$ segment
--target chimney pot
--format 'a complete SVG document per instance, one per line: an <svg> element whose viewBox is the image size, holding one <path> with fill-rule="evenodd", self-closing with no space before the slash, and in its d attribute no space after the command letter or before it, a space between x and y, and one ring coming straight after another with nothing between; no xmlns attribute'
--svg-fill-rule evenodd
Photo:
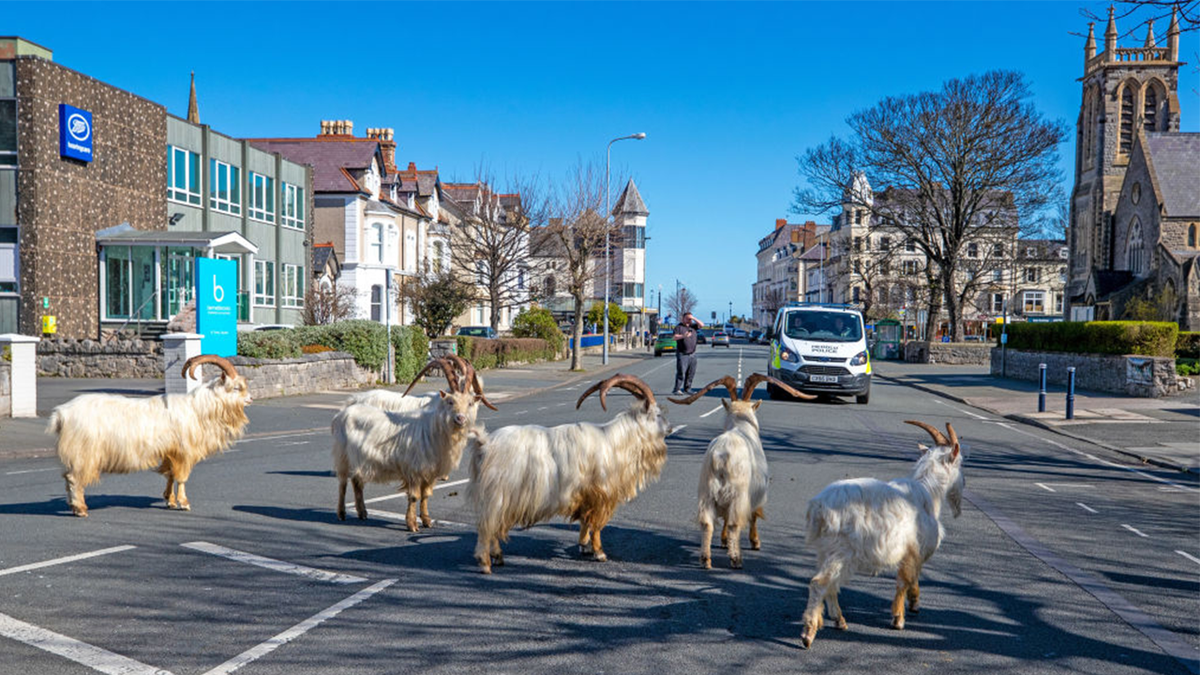
<svg viewBox="0 0 1200 675"><path fill-rule="evenodd" d="M783 228L787 223L787 219L776 219L775 224L775 229L777 230Z"/></svg>

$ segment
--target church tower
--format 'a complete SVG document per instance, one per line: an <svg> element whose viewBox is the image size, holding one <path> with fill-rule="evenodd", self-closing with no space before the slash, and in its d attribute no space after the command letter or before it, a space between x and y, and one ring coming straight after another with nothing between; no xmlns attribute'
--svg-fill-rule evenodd
<svg viewBox="0 0 1200 675"><path fill-rule="evenodd" d="M1180 106L1177 94L1179 59L1179 28L1177 14L1174 10L1164 46L1159 46L1154 35L1153 22L1148 23L1144 43L1141 47L1119 48L1114 10L1111 6L1104 36L1104 51L1097 54L1094 26L1090 25L1085 47L1084 74L1080 79L1082 98L1077 124L1074 187L1071 197L1069 238L1070 260L1067 296L1072 303L1091 303L1083 295L1094 272L1113 269L1112 217L1129 161L1134 139L1140 131L1179 131Z"/></svg>

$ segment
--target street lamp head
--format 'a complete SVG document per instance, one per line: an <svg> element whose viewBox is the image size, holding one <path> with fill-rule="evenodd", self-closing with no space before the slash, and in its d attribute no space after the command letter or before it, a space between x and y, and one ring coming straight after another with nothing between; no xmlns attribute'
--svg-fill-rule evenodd
<svg viewBox="0 0 1200 675"><path fill-rule="evenodd" d="M632 135L631 138L640 140L645 139L647 135L643 132L639 132Z"/></svg>

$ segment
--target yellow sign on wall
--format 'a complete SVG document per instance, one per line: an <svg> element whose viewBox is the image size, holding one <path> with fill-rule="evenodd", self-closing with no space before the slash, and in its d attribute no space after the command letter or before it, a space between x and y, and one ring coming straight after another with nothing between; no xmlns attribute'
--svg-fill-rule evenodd
<svg viewBox="0 0 1200 675"><path fill-rule="evenodd" d="M48 315L42 315L42 330L43 334L57 334L57 327L56 316Z"/></svg>

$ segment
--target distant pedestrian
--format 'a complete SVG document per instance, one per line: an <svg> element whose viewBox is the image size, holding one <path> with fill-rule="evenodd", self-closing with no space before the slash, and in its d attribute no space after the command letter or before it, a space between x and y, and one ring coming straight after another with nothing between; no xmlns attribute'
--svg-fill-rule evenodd
<svg viewBox="0 0 1200 675"><path fill-rule="evenodd" d="M697 359L695 352L697 341L697 331L705 325L689 312L684 314L679 324L675 327L673 336L677 343L676 358L676 374L673 395L692 394L691 386L695 374Z"/></svg>

